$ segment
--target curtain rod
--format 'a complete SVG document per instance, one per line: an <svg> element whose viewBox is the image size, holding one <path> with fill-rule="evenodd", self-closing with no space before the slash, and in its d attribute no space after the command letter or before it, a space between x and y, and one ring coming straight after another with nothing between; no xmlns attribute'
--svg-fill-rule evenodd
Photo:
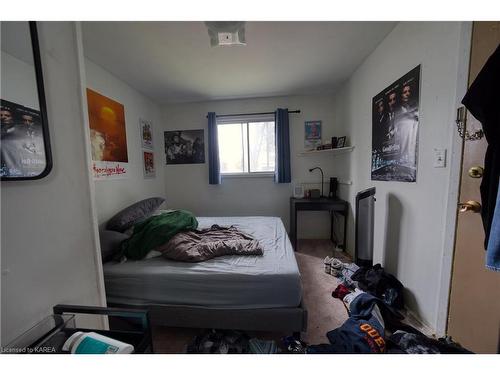
<svg viewBox="0 0 500 375"><path fill-rule="evenodd" d="M222 117L230 117L243 116L262 115L266 115L275 114L275 112L262 112L260 113L252 113L234 114L230 114L216 115L217 118ZM301 110L294 110L292 111L288 111L288 113L301 113Z"/></svg>

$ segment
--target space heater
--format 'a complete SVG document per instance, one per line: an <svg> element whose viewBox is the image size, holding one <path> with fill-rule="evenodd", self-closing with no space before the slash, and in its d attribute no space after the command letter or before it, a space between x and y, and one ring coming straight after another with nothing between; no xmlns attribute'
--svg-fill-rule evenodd
<svg viewBox="0 0 500 375"><path fill-rule="evenodd" d="M369 267L373 265L373 253L374 231L374 222L375 196L376 189L373 187L357 193L356 198L356 215L355 238L355 262L358 266L365 267Z"/></svg>

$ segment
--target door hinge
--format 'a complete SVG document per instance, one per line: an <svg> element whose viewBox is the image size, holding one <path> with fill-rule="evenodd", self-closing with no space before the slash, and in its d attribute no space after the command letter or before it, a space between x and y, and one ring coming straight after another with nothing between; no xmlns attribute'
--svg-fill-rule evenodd
<svg viewBox="0 0 500 375"><path fill-rule="evenodd" d="M484 133L482 129L477 130L471 134L466 129L466 110L464 106L460 106L462 107L457 108L456 122L459 135L466 141L473 141L483 139Z"/></svg>

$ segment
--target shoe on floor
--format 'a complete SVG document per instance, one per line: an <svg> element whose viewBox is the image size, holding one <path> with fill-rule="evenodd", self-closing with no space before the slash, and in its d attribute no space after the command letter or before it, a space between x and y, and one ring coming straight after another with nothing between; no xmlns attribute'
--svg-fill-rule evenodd
<svg viewBox="0 0 500 375"><path fill-rule="evenodd" d="M327 256L324 260L324 269L325 273L330 274L331 272L331 261L334 259Z"/></svg>
<svg viewBox="0 0 500 375"><path fill-rule="evenodd" d="M330 267L330 274L333 276L337 277L341 275L344 267L344 265L340 260L335 258L331 258Z"/></svg>

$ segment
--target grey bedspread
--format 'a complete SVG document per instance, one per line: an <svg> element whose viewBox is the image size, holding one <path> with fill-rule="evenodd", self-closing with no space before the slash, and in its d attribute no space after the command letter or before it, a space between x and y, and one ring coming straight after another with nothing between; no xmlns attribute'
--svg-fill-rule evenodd
<svg viewBox="0 0 500 375"><path fill-rule="evenodd" d="M241 309L295 307L299 305L302 297L300 275L294 252L280 217L197 217L199 228L209 228L214 224L225 226L235 225L244 232L253 236L263 248L263 256L222 256L202 262L178 262L163 258L158 252L158 257L136 261L130 260L123 263L109 262L103 265L107 299L109 303L141 305L158 304L193 306L218 309Z"/></svg>
<svg viewBox="0 0 500 375"><path fill-rule="evenodd" d="M225 255L262 255L263 251L258 241L254 239L251 235L245 233L234 226L224 227L214 224L209 228L198 230L189 230L178 233L165 244L155 249L162 253L163 257L173 260L188 262L199 262Z"/></svg>

